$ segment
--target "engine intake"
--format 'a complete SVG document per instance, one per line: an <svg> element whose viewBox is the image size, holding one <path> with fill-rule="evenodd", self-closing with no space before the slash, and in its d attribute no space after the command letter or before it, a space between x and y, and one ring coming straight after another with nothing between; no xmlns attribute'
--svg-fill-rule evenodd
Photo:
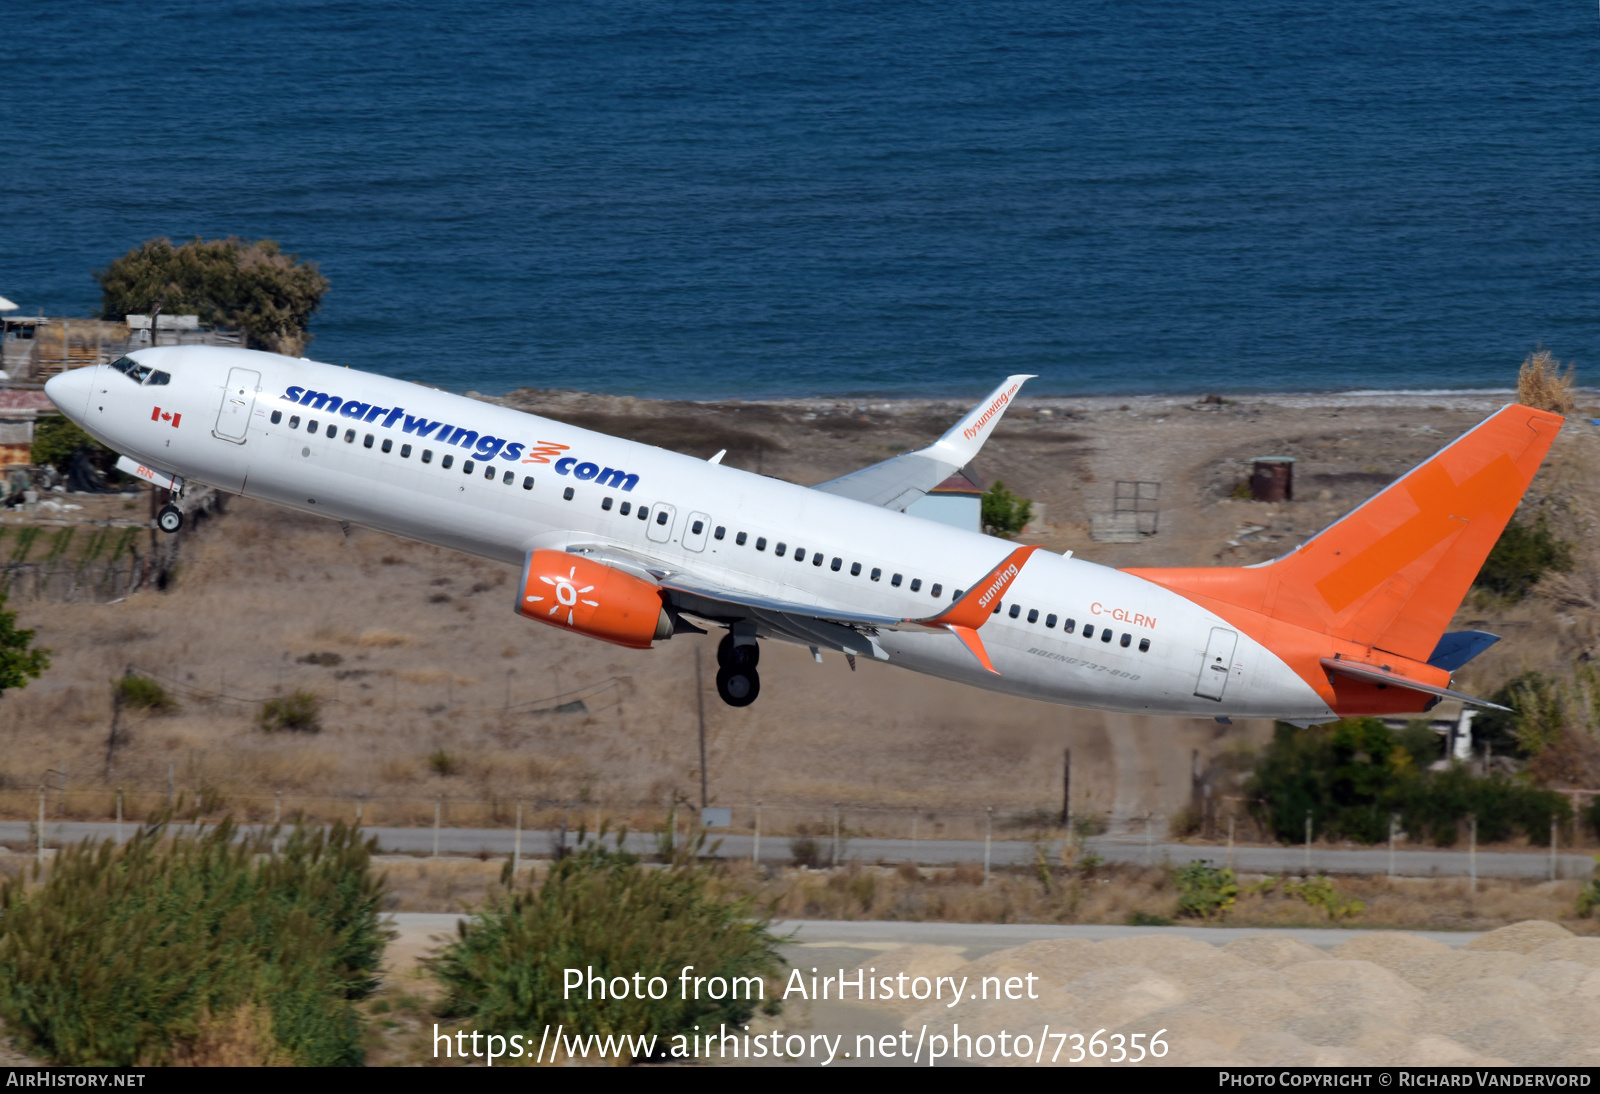
<svg viewBox="0 0 1600 1094"><path fill-rule="evenodd" d="M660 588L615 568L581 556L554 550L531 551L525 562L516 609L520 616L630 648L645 649L673 634L673 624L665 608Z"/></svg>

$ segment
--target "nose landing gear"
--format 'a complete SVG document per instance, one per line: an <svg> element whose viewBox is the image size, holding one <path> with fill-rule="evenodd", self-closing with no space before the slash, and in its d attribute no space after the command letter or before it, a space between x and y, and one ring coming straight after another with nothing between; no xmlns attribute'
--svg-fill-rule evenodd
<svg viewBox="0 0 1600 1094"><path fill-rule="evenodd" d="M156 522L160 530L168 534L173 534L179 531L183 522L183 512L174 505L169 503L158 512Z"/></svg>
<svg viewBox="0 0 1600 1094"><path fill-rule="evenodd" d="M757 669L760 653L759 646L753 643L737 644L731 632L719 644L717 653L719 668L715 679L719 697L729 706L744 707L754 702L760 691L760 680Z"/></svg>

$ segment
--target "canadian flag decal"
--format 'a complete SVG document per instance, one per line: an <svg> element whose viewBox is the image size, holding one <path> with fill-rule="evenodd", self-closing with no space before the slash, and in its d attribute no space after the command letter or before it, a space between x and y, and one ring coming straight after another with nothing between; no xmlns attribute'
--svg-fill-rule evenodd
<svg viewBox="0 0 1600 1094"><path fill-rule="evenodd" d="M176 413L163 410L158 406L153 409L151 421L169 421L172 427L177 428L181 419L181 413Z"/></svg>

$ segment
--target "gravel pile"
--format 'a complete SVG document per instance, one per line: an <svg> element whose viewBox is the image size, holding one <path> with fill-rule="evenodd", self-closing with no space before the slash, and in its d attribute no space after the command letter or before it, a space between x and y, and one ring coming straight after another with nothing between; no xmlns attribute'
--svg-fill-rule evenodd
<svg viewBox="0 0 1600 1094"><path fill-rule="evenodd" d="M942 964L937 973L970 977L969 992L986 976L1039 976L1037 1001L964 1000L956 1006L918 1005L906 1028L948 1033L956 1022L962 1034L1038 1033L1047 1021L1054 1030L1132 1034L1162 1030L1171 1052L1160 1062L1175 1065L1600 1065L1600 938L1581 938L1551 922L1527 921L1493 931L1458 949L1402 932L1363 932L1328 952L1284 936L1263 933L1220 946L1162 934L1104 941L1060 940L1031 943L991 954L953 969L932 954L904 952L912 966ZM1023 1063L995 1055L990 1063ZM1057 1065L1073 1052L1070 1041Z"/></svg>

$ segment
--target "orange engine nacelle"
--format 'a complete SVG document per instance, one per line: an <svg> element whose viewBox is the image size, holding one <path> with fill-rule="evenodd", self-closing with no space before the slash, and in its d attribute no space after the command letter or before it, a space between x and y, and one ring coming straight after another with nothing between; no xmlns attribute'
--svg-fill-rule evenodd
<svg viewBox="0 0 1600 1094"><path fill-rule="evenodd" d="M521 616L630 648L645 649L674 631L658 587L612 567L587 558L555 550L536 550L527 555L516 610Z"/></svg>

